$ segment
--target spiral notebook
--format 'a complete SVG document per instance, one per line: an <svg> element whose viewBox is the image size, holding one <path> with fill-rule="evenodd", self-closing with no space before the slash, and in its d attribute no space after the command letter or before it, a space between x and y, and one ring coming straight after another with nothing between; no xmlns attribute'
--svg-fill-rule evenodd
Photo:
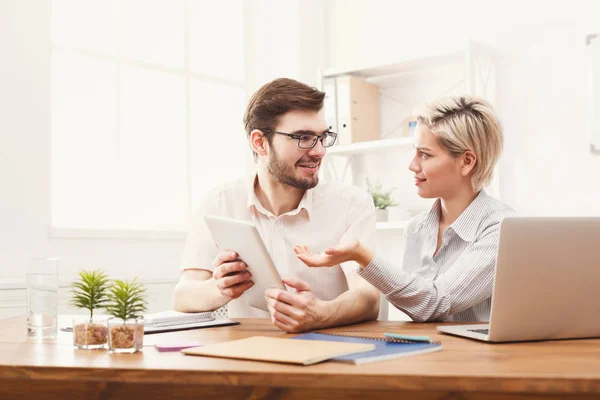
<svg viewBox="0 0 600 400"><path fill-rule="evenodd" d="M376 349L368 352L336 357L331 360L334 361L357 364L361 364L379 361L391 360L396 358L433 352L443 349L441 342L420 342L400 339L386 338L378 338L358 336L352 336L324 333L310 332L312 333L303 334L296 336L290 339L327 341L334 342L374 344Z"/></svg>
<svg viewBox="0 0 600 400"><path fill-rule="evenodd" d="M158 327L162 327L185 324L210 321L214 320L213 312L184 313L171 310L169 311L161 312L159 313L146 315L144 318L146 324Z"/></svg>
<svg viewBox="0 0 600 400"><path fill-rule="evenodd" d="M213 312L188 313L184 313L173 311L166 311L161 313L146 315L145 319L144 333L148 334L153 333L159 333L186 330L222 326L236 325L240 323L227 319L215 319Z"/></svg>

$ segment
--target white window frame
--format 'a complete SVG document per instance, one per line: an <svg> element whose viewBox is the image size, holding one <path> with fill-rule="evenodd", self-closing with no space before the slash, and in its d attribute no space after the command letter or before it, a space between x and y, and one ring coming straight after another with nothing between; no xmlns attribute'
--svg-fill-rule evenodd
<svg viewBox="0 0 600 400"><path fill-rule="evenodd" d="M120 158L121 116L120 102L121 98L121 73L123 66L128 65L152 71L165 73L183 78L185 82L185 133L186 147L185 162L186 218L189 222L192 217L192 176L191 153L191 80L201 81L245 89L245 83L207 74L191 71L190 30L190 19L189 0L184 0L184 68L179 68L166 66L161 64L128 58L122 54L121 45L120 18L120 0L116 4L116 55L51 42L52 53L58 51L95 59L114 62L116 66L116 115L117 157ZM147 230L125 229L87 229L55 228L52 219L52 196L50 196L50 227L48 233L48 239L75 239L79 238L100 239L164 240L170 241L174 240L178 241L185 240L188 231L183 230ZM49 184L52 188L52 173L49 173Z"/></svg>

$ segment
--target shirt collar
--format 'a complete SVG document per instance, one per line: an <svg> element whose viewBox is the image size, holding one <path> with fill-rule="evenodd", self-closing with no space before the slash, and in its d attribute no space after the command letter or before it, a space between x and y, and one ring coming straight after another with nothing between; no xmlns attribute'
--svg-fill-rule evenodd
<svg viewBox="0 0 600 400"><path fill-rule="evenodd" d="M439 222L441 210L441 200L437 199L433 205L430 211L422 217L421 221L417 223L413 232L414 233L422 229L430 235L436 235L439 226Z"/></svg>
<svg viewBox="0 0 600 400"><path fill-rule="evenodd" d="M465 241L470 242L476 240L477 232L483 211L488 203L489 197L485 191L481 190L480 192L464 211L460 215L449 227ZM441 212L441 200L437 199L431 209L415 227L413 234L422 229L429 235L437 235L439 227L439 223Z"/></svg>
<svg viewBox="0 0 600 400"><path fill-rule="evenodd" d="M247 207L249 210L253 207L259 212L269 217L275 217L274 214L264 208L257 197L256 194L255 188L258 183L258 177L255 173L247 182L247 190L248 194ZM303 208L307 212L309 220L312 212L313 202L313 195L312 190L306 190L297 208L284 214L285 215L297 215Z"/></svg>
<svg viewBox="0 0 600 400"><path fill-rule="evenodd" d="M476 239L478 228L484 212L489 202L489 197L485 191L481 190L479 194L475 198L461 214L450 226L464 241L471 242Z"/></svg>

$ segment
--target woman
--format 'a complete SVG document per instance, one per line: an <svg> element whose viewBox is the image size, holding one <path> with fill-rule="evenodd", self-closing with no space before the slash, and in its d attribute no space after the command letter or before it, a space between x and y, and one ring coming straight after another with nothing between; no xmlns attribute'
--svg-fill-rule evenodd
<svg viewBox="0 0 600 400"><path fill-rule="evenodd" d="M509 207L488 195L482 188L490 181L503 146L503 137L500 123L491 106L481 98L465 96L446 98L426 104L416 115L418 121L415 138L416 153L408 168L413 172L419 197L437 199L430 211L411 220L406 230L406 244L401 268L373 253L358 241L329 248L320 254L312 254L307 247L295 246L297 257L310 267L326 267L349 261L356 261L360 266L359 274L383 293L392 304L416 321L489 321L500 221L513 212Z"/></svg>

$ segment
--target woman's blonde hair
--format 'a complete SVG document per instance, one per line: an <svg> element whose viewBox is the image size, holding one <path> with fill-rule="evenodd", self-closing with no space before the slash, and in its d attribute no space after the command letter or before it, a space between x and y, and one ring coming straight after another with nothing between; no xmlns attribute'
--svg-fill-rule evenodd
<svg viewBox="0 0 600 400"><path fill-rule="evenodd" d="M414 112L419 123L426 125L436 136L438 142L443 149L453 157L457 157L469 150L475 153L477 159L475 164L471 181L474 190L478 191L491 182L493 171L502 151L503 145L503 136L501 124L491 105L485 100L479 97L471 96L459 96L442 98L425 104Z"/></svg>

